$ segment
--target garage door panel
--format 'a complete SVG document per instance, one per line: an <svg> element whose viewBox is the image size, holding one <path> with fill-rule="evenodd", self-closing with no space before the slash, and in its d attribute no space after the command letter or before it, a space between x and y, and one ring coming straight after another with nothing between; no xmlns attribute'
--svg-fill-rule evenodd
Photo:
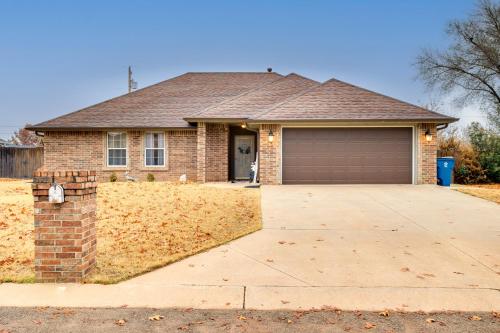
<svg viewBox="0 0 500 333"><path fill-rule="evenodd" d="M326 183L339 184L401 183L411 183L412 157L412 128L291 128L284 128L283 133L283 184L322 184Z"/></svg>

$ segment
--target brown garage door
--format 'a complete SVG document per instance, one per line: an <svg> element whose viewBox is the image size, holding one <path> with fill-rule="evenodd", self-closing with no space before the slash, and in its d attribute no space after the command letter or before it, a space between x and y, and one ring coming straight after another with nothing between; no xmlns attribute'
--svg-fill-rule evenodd
<svg viewBox="0 0 500 333"><path fill-rule="evenodd" d="M412 183L412 128L283 128L282 154L283 158L283 184L405 184Z"/></svg>

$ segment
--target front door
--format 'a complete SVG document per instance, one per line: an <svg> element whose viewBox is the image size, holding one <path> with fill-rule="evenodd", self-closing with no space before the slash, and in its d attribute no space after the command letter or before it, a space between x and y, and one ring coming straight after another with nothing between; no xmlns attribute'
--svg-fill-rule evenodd
<svg viewBox="0 0 500 333"><path fill-rule="evenodd" d="M255 151L255 147L254 136L250 135L235 135L234 140L234 175L235 179L249 179L251 167L251 163L254 161Z"/></svg>

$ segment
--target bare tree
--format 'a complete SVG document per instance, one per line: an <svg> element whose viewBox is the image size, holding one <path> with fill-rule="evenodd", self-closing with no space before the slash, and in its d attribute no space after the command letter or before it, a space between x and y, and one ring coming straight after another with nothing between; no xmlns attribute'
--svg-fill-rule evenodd
<svg viewBox="0 0 500 333"><path fill-rule="evenodd" d="M22 128L17 131L15 131L13 136L12 136L10 141L15 144L22 145L40 145L41 141L39 137L35 134L35 132L27 130L26 128ZM26 127L30 126L26 123Z"/></svg>
<svg viewBox="0 0 500 333"><path fill-rule="evenodd" d="M460 92L456 102L462 103L479 102L492 122L498 124L500 117L500 92L499 88L500 74L500 4L487 0L480 0L475 11L467 20L450 22L446 31L448 35L452 38L452 42L448 49L441 51L426 49L419 55L416 62L419 72L419 76L430 88L439 87L443 93Z"/></svg>

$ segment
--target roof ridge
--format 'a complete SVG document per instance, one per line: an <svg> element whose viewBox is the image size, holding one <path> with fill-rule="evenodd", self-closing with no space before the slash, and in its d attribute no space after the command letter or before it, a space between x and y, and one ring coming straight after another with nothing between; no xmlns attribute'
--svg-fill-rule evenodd
<svg viewBox="0 0 500 333"><path fill-rule="evenodd" d="M258 74L267 75L272 74L284 77L283 75L277 72L269 72L245 71L191 71L189 72L184 73L187 74Z"/></svg>
<svg viewBox="0 0 500 333"><path fill-rule="evenodd" d="M306 89L295 94L287 98L281 102L273 106L258 114L251 118L256 120L257 119L263 115L270 112L276 108L291 100L295 99L315 89L320 87L327 82L321 83L317 82L319 81L311 80L320 84Z"/></svg>
<svg viewBox="0 0 500 333"><path fill-rule="evenodd" d="M450 117L450 116L436 112L420 106L416 105L412 103L401 100L375 91L347 82L334 78L332 78L324 82L324 84L334 81L359 89L378 95L386 98L415 107L426 111L440 116Z"/></svg>
<svg viewBox="0 0 500 333"><path fill-rule="evenodd" d="M226 104L239 98L249 94L250 93L257 91L267 86L290 77L291 75L295 75L309 80L314 81L314 80L304 77L294 73L290 73L284 76L280 74L279 74L281 77L277 79L263 84L256 87L243 92L242 93L232 97L210 106L194 114L189 117L184 117L188 119L191 118L195 118L195 116L200 115L206 112L207 111L215 109L215 108Z"/></svg>

